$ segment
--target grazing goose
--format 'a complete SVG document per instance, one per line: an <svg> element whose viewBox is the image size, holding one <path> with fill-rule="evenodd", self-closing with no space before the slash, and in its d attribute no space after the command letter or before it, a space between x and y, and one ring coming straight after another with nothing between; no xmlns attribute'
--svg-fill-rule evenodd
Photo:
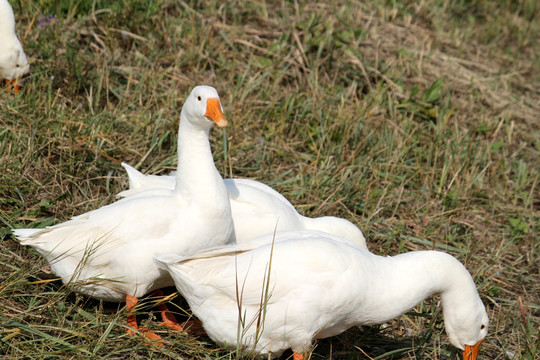
<svg viewBox="0 0 540 360"><path fill-rule="evenodd" d="M365 239L360 229L346 219L330 216L311 218L300 215L289 201L278 192L261 182L245 179L223 179L227 188L230 201L234 226L234 242L242 243L263 235L276 231L297 230L317 230L342 237L362 247L367 248ZM159 194L161 190L174 188L175 175L145 175L127 164L121 163L128 175L129 181L129 189L121 192L116 196L128 198L153 193Z"/></svg>
<svg viewBox="0 0 540 360"><path fill-rule="evenodd" d="M247 243L209 250L190 257L168 254L158 254L155 259L160 266L170 272L180 293L185 297L195 316L202 321L205 330L216 343L234 347L238 345L247 352L266 353L278 356L285 350L291 348L295 359L304 359L302 354L310 349L313 339L320 339L340 334L352 326L381 324L401 315L432 294L440 293L443 307L446 330L452 344L463 351L465 360L474 360L480 344L486 336L489 320L472 278L463 265L453 257L445 253L434 251L415 251L391 257L378 256L343 239L316 231L289 231L276 234L274 246L271 234Z"/></svg>
<svg viewBox="0 0 540 360"><path fill-rule="evenodd" d="M0 0L0 78L4 78L8 86L13 86L15 92L19 92L19 83L22 76L29 72L29 64L21 44L15 32L15 17L10 3L6 0Z"/></svg>
<svg viewBox="0 0 540 360"><path fill-rule="evenodd" d="M167 272L158 268L153 261L153 255L157 252L168 252L187 256L203 249L228 243L233 229L230 206L223 181L214 164L209 142L209 131L213 122L222 127L226 125L217 91L210 86L198 86L193 89L181 110L178 138L178 163L181 170L176 178L177 189L166 191L158 196L144 196L128 198L75 217L66 222L43 229L17 229L13 232L21 244L33 247L49 261L52 271L77 291L98 299L117 302L126 301L128 312L136 305L137 298L154 290L175 284ZM127 320L132 327L137 328L135 316L130 314Z"/></svg>

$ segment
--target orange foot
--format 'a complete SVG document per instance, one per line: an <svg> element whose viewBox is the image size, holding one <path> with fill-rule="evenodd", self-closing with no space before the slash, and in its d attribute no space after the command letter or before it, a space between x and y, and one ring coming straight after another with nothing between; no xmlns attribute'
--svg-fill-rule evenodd
<svg viewBox="0 0 540 360"><path fill-rule="evenodd" d="M20 79L14 79L16 80L12 80L12 85L14 89L14 92L17 93L18 93L20 89L19 80Z"/></svg>
<svg viewBox="0 0 540 360"><path fill-rule="evenodd" d="M205 332L201 322L198 320L189 320L182 323L177 323L177 322L173 324L166 321L163 321L160 325L169 327L176 331L182 332L186 332L192 335L206 335L206 332Z"/></svg>
<svg viewBox="0 0 540 360"><path fill-rule="evenodd" d="M18 93L20 89L19 80L20 79L11 80L7 80L6 78L5 83L9 92L13 91L16 93Z"/></svg>
<svg viewBox="0 0 540 360"><path fill-rule="evenodd" d="M163 316L163 320L160 324L161 326L165 326L170 328L176 331L182 332L186 331L186 328L185 323L178 323L175 318L174 321L172 321L164 317Z"/></svg>
<svg viewBox="0 0 540 360"><path fill-rule="evenodd" d="M159 347L163 347L165 345L158 343L154 343L157 341L161 341L162 339L161 337L153 332L151 332L148 328L144 327L139 328L137 324L136 315L132 313L130 313L136 305L138 301L138 299L129 295L126 295L126 310L128 311L127 320L129 326L131 327L126 330L129 336L133 336L138 333L142 334L145 338L154 342L145 342L145 344L150 345L154 345Z"/></svg>
<svg viewBox="0 0 540 360"><path fill-rule="evenodd" d="M194 335L200 335L205 334L203 327L201 322L197 320L189 320L185 322L181 323L178 322L173 314L169 310L165 304L165 303L158 304L158 308L161 312L162 322L160 325L168 327L176 331L183 332L188 330ZM161 290L155 290L153 293L156 296L161 297L165 296Z"/></svg>
<svg viewBox="0 0 540 360"><path fill-rule="evenodd" d="M139 328L135 330L131 329L127 329L126 332L131 336L135 336L135 334L140 334L146 339L150 340L149 342L145 341L144 344L147 345L151 345L159 347L163 347L165 346L159 342L163 339L158 335L148 329L149 328L143 327L137 327Z"/></svg>

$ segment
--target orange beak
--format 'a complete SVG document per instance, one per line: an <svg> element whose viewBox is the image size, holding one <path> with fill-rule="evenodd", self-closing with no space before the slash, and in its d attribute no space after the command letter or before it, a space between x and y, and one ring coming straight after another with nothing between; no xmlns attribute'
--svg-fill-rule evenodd
<svg viewBox="0 0 540 360"><path fill-rule="evenodd" d="M209 119L213 121L220 127L225 127L228 123L223 114L221 108L220 102L218 98L208 98L207 101L206 113L204 115Z"/></svg>
<svg viewBox="0 0 540 360"><path fill-rule="evenodd" d="M473 346L469 345L465 345L465 349L463 352L463 360L476 360L478 353L480 345L483 341L485 339L481 339L477 344Z"/></svg>

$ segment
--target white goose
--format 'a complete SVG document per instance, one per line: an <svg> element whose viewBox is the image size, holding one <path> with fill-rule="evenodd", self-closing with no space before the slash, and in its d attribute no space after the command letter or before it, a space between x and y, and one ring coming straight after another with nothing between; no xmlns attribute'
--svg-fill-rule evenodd
<svg viewBox="0 0 540 360"><path fill-rule="evenodd" d="M360 229L346 219L330 216L311 218L300 215L289 201L278 192L265 184L257 181L246 179L223 179L227 188L230 201L234 226L234 233L233 240L238 243L242 243L263 235L276 231L297 230L317 230L342 237L362 247L367 248L365 239ZM152 193L159 194L162 189L171 189L175 187L174 179L176 175L145 175L135 169L128 164L122 163L128 175L129 181L129 189L121 192L116 196L129 198Z"/></svg>
<svg viewBox="0 0 540 360"><path fill-rule="evenodd" d="M19 81L22 76L29 72L29 64L25 53L15 31L15 19L12 7L7 0L0 0L0 78L6 79L6 83L13 86L17 93L19 90Z"/></svg>
<svg viewBox="0 0 540 360"><path fill-rule="evenodd" d="M14 233L21 244L32 246L49 261L52 271L61 278L64 283L70 283L75 290L98 299L119 302L126 300L128 312L135 306L138 297L160 288L174 284L168 273L158 268L153 261L154 253L163 251L177 254L190 255L202 249L228 243L233 229L230 207L225 186L214 164L208 137L212 121L221 127L226 125L217 91L210 86L198 86L192 90L181 111L178 138L179 174L176 178L177 190L166 191L159 196L128 198L75 217L68 221L45 229L15 229ZM137 329L134 315L128 315L128 324Z"/></svg>
<svg viewBox="0 0 540 360"><path fill-rule="evenodd" d="M289 347L293 350L295 359L303 359L303 353L310 349L312 340L334 336L353 326L383 323L403 314L424 299L435 293L441 293L446 329L451 343L463 351L465 360L475 360L480 344L486 335L489 320L472 278L463 265L449 254L433 251L415 251L391 257L378 256L345 240L318 231L290 231L276 234L276 241L272 250L272 234L247 243L215 249L189 257L167 254L156 254L156 262L170 272L180 293L185 297L196 317L201 320L208 335L218 344L236 347L240 345L245 351L257 353L270 353L278 356Z"/></svg>

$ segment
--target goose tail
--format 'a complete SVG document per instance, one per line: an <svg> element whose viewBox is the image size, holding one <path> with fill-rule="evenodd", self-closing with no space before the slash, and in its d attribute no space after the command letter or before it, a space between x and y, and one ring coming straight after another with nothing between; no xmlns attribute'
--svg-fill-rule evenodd
<svg viewBox="0 0 540 360"><path fill-rule="evenodd" d="M133 167L126 163L122 162L121 165L125 170L128 176L129 188L126 190L119 192L116 196L117 199L127 197L133 194L138 192L138 190L142 187L141 178L145 176Z"/></svg>
<svg viewBox="0 0 540 360"><path fill-rule="evenodd" d="M32 240L35 234L39 232L44 229L23 228L19 228L21 229L12 229L12 231L18 242L19 241L23 245L28 242Z"/></svg>

